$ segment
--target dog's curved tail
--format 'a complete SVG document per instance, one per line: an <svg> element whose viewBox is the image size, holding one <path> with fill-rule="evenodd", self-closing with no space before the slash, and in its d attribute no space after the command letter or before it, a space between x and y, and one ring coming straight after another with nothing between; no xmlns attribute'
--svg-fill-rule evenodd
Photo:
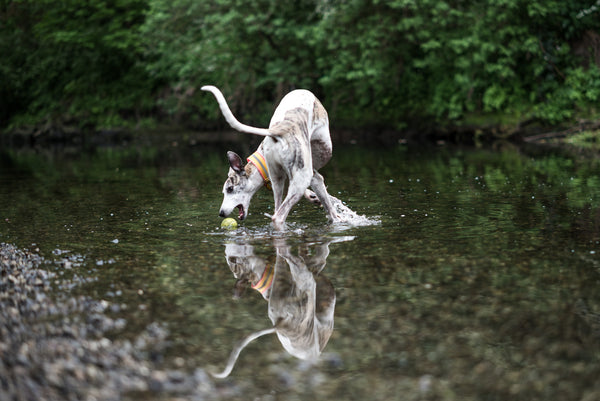
<svg viewBox="0 0 600 401"><path fill-rule="evenodd" d="M265 329L251 334L242 340L235 348L232 352L229 359L226 367L223 372L219 373L211 373L212 376L216 378L224 378L228 376L232 371L237 360L242 350L252 341L264 335L274 333L276 330L275 326L271 328Z"/></svg>
<svg viewBox="0 0 600 401"><path fill-rule="evenodd" d="M246 125L240 122L235 118L228 105L223 95L220 90L216 87L211 85L208 85L201 87L201 90L211 92L215 97L219 105L223 115L231 127L238 131L257 135L266 136L272 136L268 129L254 127Z"/></svg>

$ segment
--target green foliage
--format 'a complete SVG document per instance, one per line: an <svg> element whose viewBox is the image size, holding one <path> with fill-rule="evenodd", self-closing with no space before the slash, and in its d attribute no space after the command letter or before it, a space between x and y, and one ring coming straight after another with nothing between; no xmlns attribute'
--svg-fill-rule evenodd
<svg viewBox="0 0 600 401"><path fill-rule="evenodd" d="M426 122L442 124L475 115L510 115L556 123L595 113L600 93L599 10L584 0L504 0L492 2L466 2L462 0L304 0L282 3L271 0L217 0L209 3L192 0L120 0L89 2L82 0L5 0L0 3L0 107L0 126L51 119L72 118L95 125L118 125L150 115L176 122L206 127L221 120L211 98L198 89L209 82L222 88L236 114L250 123L266 124L274 102L292 88L308 87L324 100L335 125L401 127Z"/></svg>
<svg viewBox="0 0 600 401"><path fill-rule="evenodd" d="M216 117L213 99L197 92L198 87L208 83L217 84L228 95L232 95L232 107L243 116L257 109L267 115L272 109L273 98L281 96L294 87L317 87L318 73L314 65L313 43L314 27L319 21L315 9L318 2L314 0L305 0L294 2L293 6L284 2L245 0L218 1L209 3L190 0L179 0L173 1L153 0L145 25L141 27L149 57L153 61L146 66L149 74L170 88L161 95L160 102L170 116L181 117L182 112L189 118L200 111L209 112Z"/></svg>
<svg viewBox="0 0 600 401"><path fill-rule="evenodd" d="M584 131L568 137L564 142L575 146L580 149L590 149L596 151L600 151L600 131Z"/></svg>
<svg viewBox="0 0 600 401"><path fill-rule="evenodd" d="M459 119L467 112L512 112L516 109L534 109L538 117L555 122L569 118L574 110L573 104L557 104L551 99L566 87L575 92L570 97L580 95L582 88L570 86L568 80L572 71L580 67L569 51L568 40L581 34L581 30L589 27L581 21L573 19L572 13L584 5L558 1L538 2L514 0L468 5L461 1L426 0L417 2L400 0L380 0L372 7L368 1L339 4L330 17L329 48L338 56L338 63L321 82L326 85L335 81L333 92L339 93L347 88L355 95L360 95L359 107L374 103L378 115L395 122L412 115L420 117L433 116L439 119ZM564 114L557 119L546 106L560 107ZM596 74L592 70L583 72L587 79L594 80ZM353 36L348 35L344 26L353 27ZM568 27L569 37L559 36Z"/></svg>
<svg viewBox="0 0 600 401"><path fill-rule="evenodd" d="M547 101L536 105L536 109L539 115L552 122L559 122L567 120L579 113L592 116L597 113L597 106L600 99L600 70L596 65L586 70L580 67L569 69L562 85L558 86L553 92L548 94Z"/></svg>
<svg viewBox="0 0 600 401"><path fill-rule="evenodd" d="M9 37L9 41L2 41L5 47L1 54L9 54L16 48L18 53L2 63L2 72L17 79L14 85L1 88L8 97L3 97L2 102L10 103L12 98L18 99L17 105L11 114L3 117L24 117L20 121L33 121L72 118L98 125L123 125L123 118L148 106L144 104L144 96L148 96L151 88L145 78L145 72L141 64L142 59L140 35L135 28L143 22L146 5L144 0L127 0L103 2L84 2L80 0L67 0L58 2L51 0L21 1L7 2L0 19L4 22L0 35ZM15 46L14 42L23 44Z"/></svg>

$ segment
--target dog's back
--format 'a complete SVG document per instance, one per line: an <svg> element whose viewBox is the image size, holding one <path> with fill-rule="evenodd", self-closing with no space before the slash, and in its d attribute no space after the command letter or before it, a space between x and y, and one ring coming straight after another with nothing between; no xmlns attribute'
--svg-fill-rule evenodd
<svg viewBox="0 0 600 401"><path fill-rule="evenodd" d="M286 112L299 108L305 110L308 114L307 122L309 126L307 127L310 134L314 129L314 128L328 124L327 112L319 101L312 92L304 89L299 89L288 93L281 101L274 113L270 121L269 127L272 127L286 118Z"/></svg>

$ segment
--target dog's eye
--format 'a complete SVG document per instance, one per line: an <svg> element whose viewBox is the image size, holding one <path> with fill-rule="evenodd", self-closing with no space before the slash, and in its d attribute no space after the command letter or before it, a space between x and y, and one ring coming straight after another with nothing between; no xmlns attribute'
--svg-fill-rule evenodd
<svg viewBox="0 0 600 401"><path fill-rule="evenodd" d="M226 188L226 192L230 194L233 193L234 188L232 187L234 186L229 186Z"/></svg>

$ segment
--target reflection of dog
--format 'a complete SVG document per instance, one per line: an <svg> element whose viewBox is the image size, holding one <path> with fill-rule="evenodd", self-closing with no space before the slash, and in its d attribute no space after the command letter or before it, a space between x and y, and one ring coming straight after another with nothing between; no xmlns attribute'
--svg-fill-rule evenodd
<svg viewBox="0 0 600 401"><path fill-rule="evenodd" d="M334 321L335 291L330 281L319 272L324 268L329 251L328 244L317 245L315 254L309 257L307 249L298 256L292 256L288 245L276 245L276 258L274 264L255 255L251 245L226 244L227 262L238 281L235 288L237 294L241 283L249 283L252 288L260 292L264 299L268 301L268 315L274 327L253 333L245 338L233 351L223 373L213 375L222 379L230 374L239 355L245 346L253 340L265 334L276 333L279 340L288 353L301 359L314 359L319 356L332 334Z"/></svg>
<svg viewBox="0 0 600 401"><path fill-rule="evenodd" d="M201 90L210 91L216 98L227 122L236 130L266 137L253 155L248 158L249 163L245 166L240 157L233 152L227 152L231 168L223 189L224 198L219 215L226 218L237 206L239 210L239 219L244 220L247 215L250 201L255 192L264 185L272 187L274 199L274 213L271 219L276 230L284 230L286 219L291 209L303 195L312 201L316 201L315 194L308 190L309 185L316 193L316 197L324 207L330 222L341 220L333 208L322 177L317 171L329 161L332 155L332 146L329 129L327 112L319 101L309 90L294 90L284 97L272 116L268 129L252 127L241 123L234 117L219 89L213 86L204 86ZM285 180L289 180L286 198L282 201Z"/></svg>

